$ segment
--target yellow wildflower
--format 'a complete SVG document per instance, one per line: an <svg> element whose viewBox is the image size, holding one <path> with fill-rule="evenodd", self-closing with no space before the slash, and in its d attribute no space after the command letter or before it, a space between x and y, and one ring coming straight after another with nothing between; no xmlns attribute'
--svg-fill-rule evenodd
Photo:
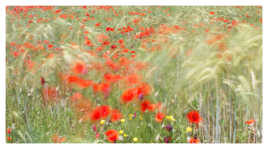
<svg viewBox="0 0 268 149"><path fill-rule="evenodd" d="M101 120L100 123L101 125L105 124L105 120Z"/></svg>
<svg viewBox="0 0 268 149"><path fill-rule="evenodd" d="M122 124L123 123L125 122L125 119L122 119L120 120Z"/></svg>
<svg viewBox="0 0 268 149"><path fill-rule="evenodd" d="M122 134L125 132L122 130L120 130L119 133Z"/></svg>
<svg viewBox="0 0 268 149"><path fill-rule="evenodd" d="M171 121L175 121L174 117L170 115L171 116L166 116L166 119Z"/></svg>
<svg viewBox="0 0 268 149"><path fill-rule="evenodd" d="M135 136L133 139L133 142L137 142L138 140L137 136L136 138Z"/></svg>
<svg viewBox="0 0 268 149"><path fill-rule="evenodd" d="M143 120L143 117L141 115L139 116L140 120Z"/></svg>
<svg viewBox="0 0 268 149"><path fill-rule="evenodd" d="M192 132L192 128L191 127L187 127L186 130L187 133Z"/></svg>
<svg viewBox="0 0 268 149"><path fill-rule="evenodd" d="M129 115L129 120L132 120L134 115L135 114L129 114L128 117Z"/></svg>

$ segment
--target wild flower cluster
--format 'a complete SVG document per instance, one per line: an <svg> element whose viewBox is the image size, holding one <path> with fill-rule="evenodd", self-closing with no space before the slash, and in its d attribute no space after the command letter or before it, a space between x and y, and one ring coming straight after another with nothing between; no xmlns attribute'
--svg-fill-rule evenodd
<svg viewBox="0 0 268 149"><path fill-rule="evenodd" d="M85 6L73 7L31 6L19 7L6 7L7 17L6 49L7 55L7 138L7 142L47 142L62 143L66 142L109 143L188 143L248 142L255 143L261 140L260 130L261 126L261 107L262 103L261 96L261 32L262 26L261 7L168 7L141 7ZM256 104L248 104L254 100Z"/></svg>

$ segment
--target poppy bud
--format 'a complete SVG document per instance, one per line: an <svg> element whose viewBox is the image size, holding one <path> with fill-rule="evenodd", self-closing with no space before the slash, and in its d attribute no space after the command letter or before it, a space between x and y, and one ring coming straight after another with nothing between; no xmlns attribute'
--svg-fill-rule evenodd
<svg viewBox="0 0 268 149"><path fill-rule="evenodd" d="M99 132L98 134L97 132L95 136L97 140L100 136Z"/></svg>
<svg viewBox="0 0 268 149"><path fill-rule="evenodd" d="M170 130L171 132L173 128L172 125L168 124L169 125L165 126L166 130L170 132Z"/></svg>
<svg viewBox="0 0 268 149"><path fill-rule="evenodd" d="M7 133L10 134L11 134L11 128L7 128Z"/></svg>
<svg viewBox="0 0 268 149"><path fill-rule="evenodd" d="M92 128L94 132L97 132L97 129L96 125L93 125Z"/></svg>
<svg viewBox="0 0 268 149"><path fill-rule="evenodd" d="M143 94L139 94L138 97L140 100L143 100L144 97Z"/></svg>
<svg viewBox="0 0 268 149"><path fill-rule="evenodd" d="M169 142L173 139L170 137L164 137L164 142L167 143L171 143Z"/></svg>
<svg viewBox="0 0 268 149"><path fill-rule="evenodd" d="M136 118L136 111L133 116L133 118Z"/></svg>
<svg viewBox="0 0 268 149"><path fill-rule="evenodd" d="M45 79L42 77L40 78L41 82L42 87L45 83Z"/></svg>

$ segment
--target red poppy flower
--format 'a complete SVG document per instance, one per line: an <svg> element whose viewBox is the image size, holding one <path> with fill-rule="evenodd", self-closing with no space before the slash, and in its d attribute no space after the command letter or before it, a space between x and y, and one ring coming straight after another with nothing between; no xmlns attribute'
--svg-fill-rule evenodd
<svg viewBox="0 0 268 149"><path fill-rule="evenodd" d="M108 96L110 92L110 84L108 83L101 83L100 85L100 89L102 93L106 96Z"/></svg>
<svg viewBox="0 0 268 149"><path fill-rule="evenodd" d="M110 114L111 110L109 106L105 105L101 106L99 108L101 115L102 118L104 119Z"/></svg>
<svg viewBox="0 0 268 149"><path fill-rule="evenodd" d="M122 115L119 110L114 109L113 111L112 109L111 116L111 121L114 122L119 120L122 116Z"/></svg>
<svg viewBox="0 0 268 149"><path fill-rule="evenodd" d="M18 51L14 51L13 54L14 57L18 57L20 53Z"/></svg>
<svg viewBox="0 0 268 149"><path fill-rule="evenodd" d="M11 128L7 128L7 133L10 134L11 134Z"/></svg>
<svg viewBox="0 0 268 149"><path fill-rule="evenodd" d="M201 118L198 112L199 111L192 111L188 113L187 116L188 119L190 123L193 123L198 124L201 120Z"/></svg>
<svg viewBox="0 0 268 149"><path fill-rule="evenodd" d="M249 120L245 122L247 125L251 125L251 124L255 123L255 120L251 119L253 120Z"/></svg>
<svg viewBox="0 0 268 149"><path fill-rule="evenodd" d="M116 63L111 60L108 59L106 62L106 65L112 69L113 70L118 70L119 68L119 67Z"/></svg>
<svg viewBox="0 0 268 149"><path fill-rule="evenodd" d="M77 62L73 68L73 72L77 74L82 74L86 73L87 69L86 71L86 67L85 64L81 62Z"/></svg>
<svg viewBox="0 0 268 149"><path fill-rule="evenodd" d="M137 87L137 95L140 95L141 94L145 96L150 94L151 90L151 87L146 83L142 83L141 85Z"/></svg>
<svg viewBox="0 0 268 149"><path fill-rule="evenodd" d="M111 49L113 49L113 50L117 48L117 46L115 45L111 45Z"/></svg>
<svg viewBox="0 0 268 149"><path fill-rule="evenodd" d="M67 82L70 83L74 83L78 81L79 79L79 77L75 76L68 76L67 78Z"/></svg>
<svg viewBox="0 0 268 149"><path fill-rule="evenodd" d="M216 13L212 11L211 10L210 15L214 15Z"/></svg>
<svg viewBox="0 0 268 149"><path fill-rule="evenodd" d="M118 42L120 44L124 44L124 40L123 39L119 39Z"/></svg>
<svg viewBox="0 0 268 149"><path fill-rule="evenodd" d="M111 111L109 106L103 105L104 106L99 106L97 107L91 112L90 117L91 121L97 121L101 119L105 119L110 113L110 111Z"/></svg>
<svg viewBox="0 0 268 149"><path fill-rule="evenodd" d="M86 88L92 85L93 84L91 80L85 80L76 76L68 76L67 78L67 82L70 83L74 83L80 87L82 88Z"/></svg>
<svg viewBox="0 0 268 149"><path fill-rule="evenodd" d="M98 89L100 89L99 84L93 83L92 88L95 94L96 93L100 90Z"/></svg>
<svg viewBox="0 0 268 149"><path fill-rule="evenodd" d="M102 24L100 23L96 23L95 26L98 27Z"/></svg>
<svg viewBox="0 0 268 149"><path fill-rule="evenodd" d="M78 93L74 93L71 98L71 101L74 102L83 98L83 95L81 93L77 92Z"/></svg>
<svg viewBox="0 0 268 149"><path fill-rule="evenodd" d="M196 138L190 138L189 141L189 143L196 144L200 142L200 140Z"/></svg>
<svg viewBox="0 0 268 149"><path fill-rule="evenodd" d="M144 112L147 110L149 110L151 108L151 104L150 101L146 100L144 100L141 104L141 111Z"/></svg>
<svg viewBox="0 0 268 149"><path fill-rule="evenodd" d="M106 135L108 141L112 143L113 143L117 142L115 141L118 140L118 133L116 130L112 129L109 129L111 130L106 131L105 135Z"/></svg>
<svg viewBox="0 0 268 149"><path fill-rule="evenodd" d="M54 12L56 13L60 13L61 11L61 9L58 9Z"/></svg>
<svg viewBox="0 0 268 149"><path fill-rule="evenodd" d="M54 45L50 44L49 43L48 48L53 48L53 46Z"/></svg>
<svg viewBox="0 0 268 149"><path fill-rule="evenodd" d="M112 31L113 33L114 29L115 28L107 27L106 29L107 33L108 31Z"/></svg>
<svg viewBox="0 0 268 149"><path fill-rule="evenodd" d="M61 13L60 18L65 19L67 19L68 16L66 14L62 14Z"/></svg>
<svg viewBox="0 0 268 149"><path fill-rule="evenodd" d="M42 93L44 102L52 101L56 102L58 100L58 96L59 96L57 91L55 87L46 87L42 89Z"/></svg>
<svg viewBox="0 0 268 149"><path fill-rule="evenodd" d="M136 90L132 88L130 89L128 89L124 92L123 93L121 97L122 101L125 103L127 103L131 101L135 98L136 94Z"/></svg>
<svg viewBox="0 0 268 149"><path fill-rule="evenodd" d="M234 20L232 20L232 26L236 26L238 23L238 21Z"/></svg>
<svg viewBox="0 0 268 149"><path fill-rule="evenodd" d="M151 111L155 111L156 109L156 104L151 104L148 106L148 110Z"/></svg>
<svg viewBox="0 0 268 149"><path fill-rule="evenodd" d="M76 83L79 87L84 88L86 88L92 85L92 81L90 80L85 80L81 79Z"/></svg>
<svg viewBox="0 0 268 149"><path fill-rule="evenodd" d="M90 120L93 121L97 121L101 119L101 113L99 109L97 108L95 108L90 115Z"/></svg>
<svg viewBox="0 0 268 149"><path fill-rule="evenodd" d="M119 79L120 81L121 76L120 75L106 74L105 73L104 77L107 82L113 83L118 81Z"/></svg>
<svg viewBox="0 0 268 149"><path fill-rule="evenodd" d="M158 122L162 122L162 121L165 116L166 115L160 112L158 112L155 117L155 120Z"/></svg>
<svg viewBox="0 0 268 149"><path fill-rule="evenodd" d="M90 41L92 40L86 39L85 41L85 45L89 46L93 46L92 42Z"/></svg>
<svg viewBox="0 0 268 149"><path fill-rule="evenodd" d="M107 46L111 43L109 41L105 41L101 44L104 46Z"/></svg>
<svg viewBox="0 0 268 149"><path fill-rule="evenodd" d="M62 137L57 135L53 135L52 137L52 141L55 143L63 143L65 141L65 137Z"/></svg>

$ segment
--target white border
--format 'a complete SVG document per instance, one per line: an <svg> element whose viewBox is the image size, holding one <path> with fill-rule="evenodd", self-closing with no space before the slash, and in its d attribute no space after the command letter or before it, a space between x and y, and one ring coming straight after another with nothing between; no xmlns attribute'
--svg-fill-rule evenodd
<svg viewBox="0 0 268 149"><path fill-rule="evenodd" d="M242 149L248 148L252 149L252 147L261 148L268 148L268 115L268 102L266 101L268 98L268 92L267 83L268 72L265 68L268 64L268 53L264 49L268 46L268 44L264 41L268 39L266 26L268 25L267 20L268 20L266 12L268 13L267 8L268 10L267 0L202 0L1 0L0 5L0 34L0 45L1 49L0 60L1 60L0 67L1 72L0 79L0 92L1 96L0 101L0 139L1 147L8 148L19 148L23 147L27 148L43 148L58 147L52 144L40 145L26 145L6 144L5 141L5 101L6 97L5 90L5 82L6 78L5 73L6 68L5 63L5 24L5 7L18 5L22 6L29 5L57 5L55 6L86 5L181 5L202 6L204 5L209 6L213 6L217 5L219 6L242 5L244 6L249 5L263 5L263 105L264 109L263 114L263 139L262 144L202 144L198 145L180 144L138 144L134 145L126 144L115 145L105 144L64 144L59 147L70 148L76 147L73 145L79 145L79 147L83 147L95 149L103 148L107 149L114 148L124 148L133 149L149 147L154 148L166 148L164 147L173 148L204 148L209 149L222 148L224 149L237 146L237 147Z"/></svg>

